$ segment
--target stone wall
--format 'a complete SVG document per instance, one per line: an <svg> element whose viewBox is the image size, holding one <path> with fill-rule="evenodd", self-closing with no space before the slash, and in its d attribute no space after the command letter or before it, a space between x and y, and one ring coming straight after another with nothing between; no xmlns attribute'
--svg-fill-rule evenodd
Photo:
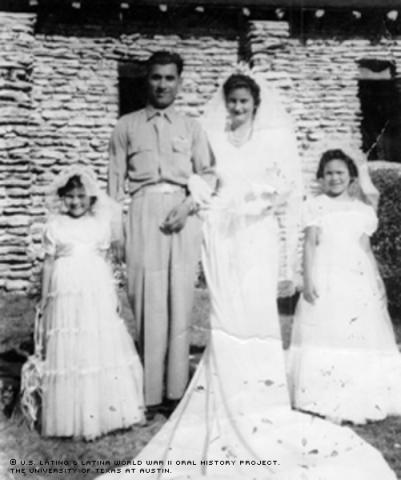
<svg viewBox="0 0 401 480"><path fill-rule="evenodd" d="M327 145L344 145L353 149L361 149L361 113L358 92L359 60L367 58L388 60L394 62L398 71L401 71L401 38L392 38L370 39L361 37L357 32L345 32L338 29L338 35L314 36L295 36L291 34L290 24L282 21L252 21L250 25L248 36L250 60L256 70L260 72L283 92L296 124L306 186L311 189L315 186L313 181L319 157Z"/></svg>
<svg viewBox="0 0 401 480"><path fill-rule="evenodd" d="M103 19L81 22L67 22L50 16L37 22L35 15L0 13L0 104L2 108L0 123L0 255L0 289L21 291L37 288L42 254L40 246L42 227L47 214L45 194L52 179L64 166L79 162L91 164L104 181L107 167L107 146L111 131L119 115L119 94L118 85L119 65L129 62L145 61L152 52L161 48L172 49L181 53L185 61L184 86L178 102L179 107L196 117L219 83L235 66L241 53L246 52L253 67L279 88L295 120L306 184L310 187L325 137L337 137L340 143L360 147L361 141L360 125L361 117L358 93L358 59L377 58L392 60L399 67L401 63L401 40L388 38L371 40L361 35L302 36L295 34L289 22L260 20L243 24L243 31L228 23L209 25L206 21L178 28L162 28L148 19L146 23L133 19L125 23Z"/></svg>
<svg viewBox="0 0 401 480"><path fill-rule="evenodd" d="M23 42L16 38L14 51L9 55L18 58L25 69L29 69L29 77L24 77L24 84L12 100L18 103L18 119L7 121L7 129L14 133L8 144L8 158L12 157L13 167L21 178L12 175L7 206L0 217L0 224L9 243L3 247L6 256L0 258L0 287L10 290L37 289L40 269L42 227L47 215L46 194L49 185L56 174L66 166L79 162L90 164L104 181L107 168L107 148L112 129L119 115L118 63L146 60L151 53L162 48L175 50L183 56L185 65L183 89L177 103L180 108L195 116L199 115L205 102L215 89L221 78L227 75L238 61L238 33L229 27L213 30L205 26L182 31L178 34L165 30L160 34L157 25L126 24L97 22L84 24L41 22L33 37L26 39L28 26L32 35L34 17L23 15L3 15L9 25L10 35L25 35ZM10 160L0 158L0 196L4 196L6 178L11 178L9 167ZM10 268L10 262L15 262L16 254L21 265ZM18 150L18 162L10 149ZM14 81L13 92L18 86ZM17 125L10 127L10 121Z"/></svg>
<svg viewBox="0 0 401 480"><path fill-rule="evenodd" d="M0 14L0 134L0 288L8 290L22 290L29 287L31 279L31 268L34 255L32 250L31 225L32 221L31 210L32 203L31 196L32 177L30 157L30 147L32 119L32 98L33 38L34 16L26 14Z"/></svg>

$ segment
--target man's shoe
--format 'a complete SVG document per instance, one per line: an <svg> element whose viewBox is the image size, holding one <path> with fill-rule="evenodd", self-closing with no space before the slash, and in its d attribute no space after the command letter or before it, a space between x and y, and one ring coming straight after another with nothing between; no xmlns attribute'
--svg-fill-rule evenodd
<svg viewBox="0 0 401 480"><path fill-rule="evenodd" d="M168 417L170 416L180 402L180 400L176 399L165 399L161 405L159 407L159 412Z"/></svg>
<svg viewBox="0 0 401 480"><path fill-rule="evenodd" d="M160 412L160 408L162 407L162 404L157 404L159 405L154 405L146 407L145 415L147 423L148 422L153 421L154 417Z"/></svg>

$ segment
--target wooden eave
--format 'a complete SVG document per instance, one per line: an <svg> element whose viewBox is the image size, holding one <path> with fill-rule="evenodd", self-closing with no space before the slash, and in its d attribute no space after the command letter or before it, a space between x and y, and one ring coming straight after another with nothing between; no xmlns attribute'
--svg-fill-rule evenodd
<svg viewBox="0 0 401 480"><path fill-rule="evenodd" d="M193 7L216 8L220 9L225 8L229 9L236 8L254 8L258 10L278 8L298 9L373 9L388 10L392 9L401 10L401 0L0 0L0 10L7 7L18 6L20 8L24 6L29 9L39 6L43 7L54 8L65 7L70 5L89 4L93 6L102 5L103 8L108 5L112 8L122 6L122 8L151 7L164 6L168 8Z"/></svg>
<svg viewBox="0 0 401 480"><path fill-rule="evenodd" d="M135 6L136 5L158 5L163 4L169 6L187 6L191 5L196 6L202 6L224 7L231 8L229 7L266 8L293 8L297 9L308 8L357 8L364 9L368 8L393 9L401 9L401 0L125 0L127 4Z"/></svg>

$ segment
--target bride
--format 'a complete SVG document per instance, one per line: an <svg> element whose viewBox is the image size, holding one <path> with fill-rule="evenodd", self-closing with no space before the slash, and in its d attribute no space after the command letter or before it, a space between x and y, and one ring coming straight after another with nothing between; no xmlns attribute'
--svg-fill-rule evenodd
<svg viewBox="0 0 401 480"><path fill-rule="evenodd" d="M289 402L276 300L278 279L290 279L296 253L297 223L296 211L300 209L300 169L296 149L295 135L288 117L274 93L261 86L250 76L235 74L228 78L206 111L205 124L216 160L219 183L217 194L211 198L206 186L196 177L190 178L189 187L194 198L209 206L205 215L202 260L211 298L210 337L208 345L184 397L168 421L134 460L135 467L102 476L102 480L113 480L117 478L177 480L191 479L272 480L392 480L396 478L379 452L362 440L348 428L340 427L312 416L292 411ZM153 471L146 462L160 462ZM279 273L279 262L285 266Z"/></svg>

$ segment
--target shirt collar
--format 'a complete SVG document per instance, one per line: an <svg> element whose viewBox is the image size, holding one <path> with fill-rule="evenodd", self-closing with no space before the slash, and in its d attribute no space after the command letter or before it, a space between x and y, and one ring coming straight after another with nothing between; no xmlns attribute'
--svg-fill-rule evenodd
<svg viewBox="0 0 401 480"><path fill-rule="evenodd" d="M157 109L153 106L149 104L145 107L146 116L148 121L153 119L155 117L160 114L166 118L171 124L173 120L173 119L176 114L175 108L174 108L173 104L168 107L164 109Z"/></svg>

